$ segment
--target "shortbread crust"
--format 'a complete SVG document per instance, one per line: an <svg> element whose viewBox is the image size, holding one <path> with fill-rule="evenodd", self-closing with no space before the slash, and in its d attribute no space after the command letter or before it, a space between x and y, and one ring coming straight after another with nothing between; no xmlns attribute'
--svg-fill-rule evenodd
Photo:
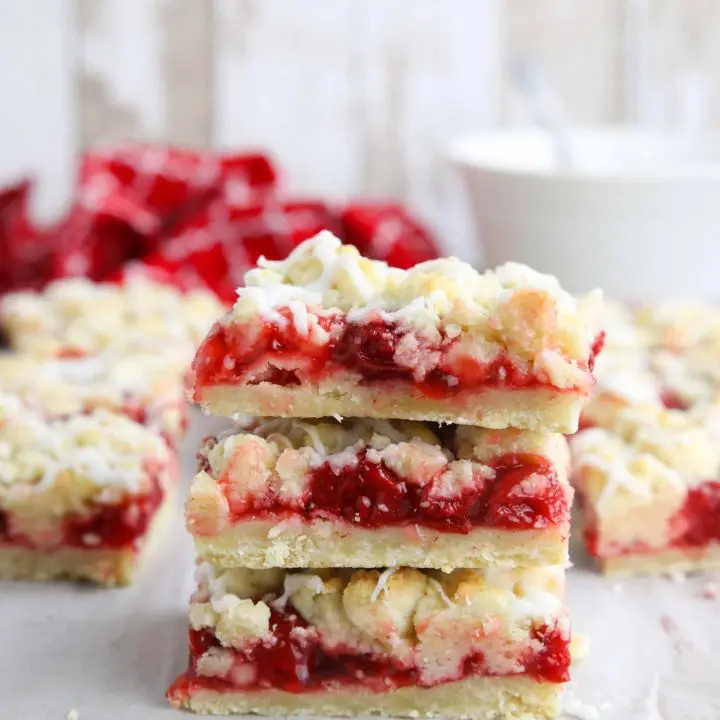
<svg viewBox="0 0 720 720"><path fill-rule="evenodd" d="M704 570L711 570L720 568L720 542L698 549L671 549L654 552L623 555L595 559L598 565L604 574L616 577L670 573L694 572Z"/></svg>
<svg viewBox="0 0 720 720"><path fill-rule="evenodd" d="M365 689L296 694L271 689L249 692L221 692L205 689L193 690L189 695L182 692L170 693L169 700L177 707L208 715L253 714L272 716L300 715L327 716L363 716L371 714L392 717L444 717L468 720L553 720L560 712L562 685L541 683L531 678L515 677L473 677L429 688L407 687L380 693L368 693Z"/></svg>
<svg viewBox="0 0 720 720"><path fill-rule="evenodd" d="M298 387L285 387L264 382L251 386L209 386L196 390L195 399L210 415L229 418L239 413L256 416L323 418L338 415L344 417L367 417L383 419L403 419L473 425L497 429L512 427L536 431L571 433L576 431L584 399L571 394L548 389L522 390L491 390L443 399L432 399L401 387L395 388L389 383L380 388L360 385L355 382L337 380L331 383Z"/></svg>
<svg viewBox="0 0 720 720"><path fill-rule="evenodd" d="M459 567L469 568L496 567L500 568L529 567L562 564L568 561L567 535L558 530L525 530L522 534L482 528L475 529L466 535L447 534L420 527L368 529L351 527L336 522L316 520L304 525L291 519L276 521L247 521L213 537L194 537L196 552L209 561L224 567L270 568L276 567L293 568L356 567L363 568L402 566L450 570Z"/></svg>

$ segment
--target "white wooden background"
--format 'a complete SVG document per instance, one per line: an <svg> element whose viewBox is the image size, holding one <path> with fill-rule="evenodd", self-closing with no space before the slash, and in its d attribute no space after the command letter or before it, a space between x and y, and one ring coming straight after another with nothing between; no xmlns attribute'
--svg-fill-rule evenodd
<svg viewBox="0 0 720 720"><path fill-rule="evenodd" d="M0 181L31 172L42 178L36 209L43 217L61 211L70 189L75 159L80 148L121 140L148 139L198 146L269 148L281 159L291 189L303 194L393 196L401 198L438 228L452 250L473 258L461 193L443 160L443 148L453 135L522 119L522 111L507 79L507 63L522 53L540 60L573 119L580 122L636 121L651 125L701 127L714 125L720 117L720 100L712 88L720 77L720 2L709 0L0 0Z"/></svg>

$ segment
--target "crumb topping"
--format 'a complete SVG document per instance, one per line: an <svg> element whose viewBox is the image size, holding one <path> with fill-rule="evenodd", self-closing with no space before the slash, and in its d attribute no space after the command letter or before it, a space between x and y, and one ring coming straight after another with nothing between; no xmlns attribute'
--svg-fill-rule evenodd
<svg viewBox="0 0 720 720"><path fill-rule="evenodd" d="M679 411L645 407L630 407L617 412L609 419L606 427L597 427L581 432L570 445L579 483L595 508L632 495L649 498L664 492L685 495L688 487L720 477L720 446L715 435L708 427L707 417Z"/></svg>
<svg viewBox="0 0 720 720"><path fill-rule="evenodd" d="M409 325L422 334L433 337L441 326L451 338L468 332L479 342L499 345L512 354L525 359L537 358L550 374L557 357L586 365L592 344L599 332L600 295L596 292L578 301L562 289L555 278L538 273L523 265L512 263L481 274L456 258L447 258L419 264L409 270L392 269L386 263L363 258L353 246L344 245L329 232L325 231L296 248L284 261L261 260L258 268L248 272L230 317L236 321L248 321L258 314L281 325L287 324L286 317L278 312L278 308L289 308L296 332L322 344L328 338L317 337L317 315L345 312L351 322L362 322L375 318ZM411 347L399 348L398 362L416 355Z"/></svg>
<svg viewBox="0 0 720 720"><path fill-rule="evenodd" d="M74 415L66 419L48 419L25 405L15 396L0 393L0 496L46 492L59 484L84 486L89 485L97 488L116 486L128 492L139 492L146 477L146 462L168 462L168 449L164 442L154 433L123 416L100 410L88 415Z"/></svg>
<svg viewBox="0 0 720 720"><path fill-rule="evenodd" d="M563 600L564 584L562 568L510 570L457 570L450 573L404 568L389 570L320 570L316 572L235 569L221 570L203 562L197 570L198 588L191 602L191 621L194 626L213 629L224 647L242 647L264 640L268 629L264 619L273 606L290 604L309 626L307 632L317 633L325 649L335 648L392 657L401 667L417 667L423 683L432 684L460 676L465 657L481 651L490 673L522 672L523 655L537 643L530 632L534 626L557 626L568 637L567 618Z"/></svg>
<svg viewBox="0 0 720 720"><path fill-rule="evenodd" d="M167 403L177 403L182 401L181 375L185 365L169 351L159 353L115 349L88 356L64 358L44 358L27 353L0 355L0 391L18 395L26 403L52 415L64 415L83 412L95 408L121 409L129 401L143 406L151 412L156 409L160 412Z"/></svg>
<svg viewBox="0 0 720 720"><path fill-rule="evenodd" d="M54 281L42 292L20 292L7 294L0 302L0 321L7 329L12 344L16 349L42 355L53 355L68 349L81 352L93 352L118 344L134 348L148 347L154 349L172 341L177 353L185 353L185 363L190 359L194 348L203 338L223 307L217 298L209 292L195 291L184 294L171 287L139 279L120 285L93 282L84 278L71 278Z"/></svg>

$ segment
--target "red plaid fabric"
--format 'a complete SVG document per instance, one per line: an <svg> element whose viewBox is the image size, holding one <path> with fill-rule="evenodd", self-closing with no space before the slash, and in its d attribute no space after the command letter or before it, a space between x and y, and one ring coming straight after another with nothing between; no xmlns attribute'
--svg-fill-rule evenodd
<svg viewBox="0 0 720 720"><path fill-rule="evenodd" d="M0 192L0 294L18 289L31 288L40 288L52 278L52 251L47 234L42 232L31 223L28 214L28 206L31 190L31 183L27 180Z"/></svg>
<svg viewBox="0 0 720 720"><path fill-rule="evenodd" d="M34 227L26 215L30 184L24 183L0 193L0 293L19 288L38 288L54 278L85 274L95 280L123 280L138 273L185 288L206 286L231 303L243 276L262 254L275 260L284 257L302 241L326 228L357 247L365 254L404 268L437 255L436 244L427 230L396 203L357 203L338 209L317 200L299 201L282 196L276 167L266 155L249 153L224 155L153 146L140 147L88 152L81 158L77 188L71 212L57 226L42 231Z"/></svg>
<svg viewBox="0 0 720 720"><path fill-rule="evenodd" d="M127 272L134 274L151 271L156 279L163 274L181 288L202 287L210 288L229 304L234 301L236 288L242 284L244 273L256 265L260 255L272 259L283 259L299 243L325 229L340 233L338 217L322 202L310 202L271 203L246 207L232 207L218 199L202 211L190 217L176 229L157 251L122 274L127 278Z"/></svg>
<svg viewBox="0 0 720 720"><path fill-rule="evenodd" d="M404 208L396 203L382 202L351 203L342 213L342 220L345 242L355 245L363 255L384 260L391 265L405 269L418 263L438 257L438 247L426 228L410 216Z"/></svg>

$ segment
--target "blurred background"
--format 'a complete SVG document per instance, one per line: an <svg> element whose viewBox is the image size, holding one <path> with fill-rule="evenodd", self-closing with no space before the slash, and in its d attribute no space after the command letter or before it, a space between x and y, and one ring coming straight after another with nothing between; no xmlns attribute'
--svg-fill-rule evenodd
<svg viewBox="0 0 720 720"><path fill-rule="evenodd" d="M533 118L517 67L532 68L574 125L627 123L699 137L720 121L720 99L716 90L720 72L720 3L703 0L319 0L0 0L0 180L8 181L30 172L41 180L32 208L46 218L61 211L70 193L79 150L126 140L146 140L204 148L259 148L273 153L284 170L287 184L294 194L386 196L398 198L436 230L446 249L475 262L481 255L459 180L446 160L448 143L457 136L503 126L527 125Z"/></svg>

